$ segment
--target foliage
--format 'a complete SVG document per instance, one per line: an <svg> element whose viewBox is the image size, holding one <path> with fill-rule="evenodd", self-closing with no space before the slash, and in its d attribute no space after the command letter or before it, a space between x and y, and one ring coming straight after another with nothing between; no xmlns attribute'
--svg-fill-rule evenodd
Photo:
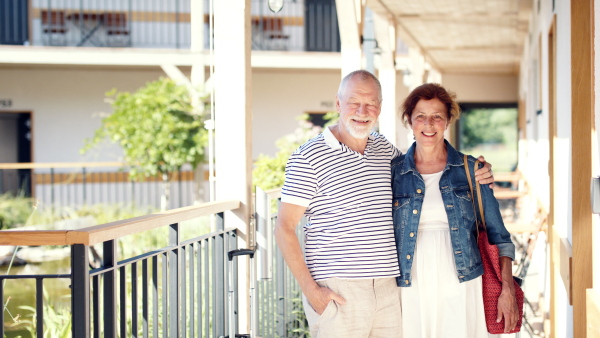
<svg viewBox="0 0 600 338"><path fill-rule="evenodd" d="M310 338L310 330L308 322L303 308L303 304L301 296L301 292L298 292L296 296L290 299L292 306L292 313L293 319L287 323L287 336L292 337L303 337Z"/></svg>
<svg viewBox="0 0 600 338"><path fill-rule="evenodd" d="M485 155L487 161L494 165L494 171L501 172L509 172L515 170L518 160L517 109L513 108L502 108L498 109L474 109L466 111L461 117L460 122L461 126L460 131L461 134L459 138L461 151L473 154L481 154Z"/></svg>
<svg viewBox="0 0 600 338"><path fill-rule="evenodd" d="M465 112L461 119L461 143L463 148L472 148L480 144L484 143L488 144L493 143L505 143L517 138L516 132L517 109L473 109Z"/></svg>
<svg viewBox="0 0 600 338"><path fill-rule="evenodd" d="M45 289L43 291L44 301L43 310L44 316L43 320L44 326L44 338L48 337L51 338L67 338L71 336L71 310L67 307L56 307L51 304L49 297ZM29 306L21 306L18 308L32 312L25 317L31 317L31 320L22 320L22 322L30 333L33 338L36 334L36 328L37 324L36 315L36 308Z"/></svg>
<svg viewBox="0 0 600 338"><path fill-rule="evenodd" d="M32 213L34 201L30 198L21 196L13 196L9 193L0 195L0 230L13 228L24 225L27 221Z"/></svg>
<svg viewBox="0 0 600 338"><path fill-rule="evenodd" d="M301 145L308 140L315 137L322 131L321 127L315 126L310 122L307 114L303 114L297 118L299 124L293 133L284 136L275 142L278 150L274 157L262 154L257 159L254 164L253 175L253 184L264 190L274 189L283 186L285 175L285 167L290 155ZM336 112L325 114L325 119L329 120L326 126L335 122Z"/></svg>
<svg viewBox="0 0 600 338"><path fill-rule="evenodd" d="M192 113L192 101L190 93L186 87L177 85L170 79L162 78L153 82L148 82L146 86L133 93L125 92L118 92L114 89L106 94L112 105L114 112L102 120L102 125L95 133L94 137L87 141L81 152L85 153L106 139L119 144L123 150L126 162L131 167L130 174L131 178L152 177L160 174L165 182L170 181L172 174L180 170L183 165L189 164L194 168L204 160L204 147L208 141L207 131L203 128L204 116Z"/></svg>

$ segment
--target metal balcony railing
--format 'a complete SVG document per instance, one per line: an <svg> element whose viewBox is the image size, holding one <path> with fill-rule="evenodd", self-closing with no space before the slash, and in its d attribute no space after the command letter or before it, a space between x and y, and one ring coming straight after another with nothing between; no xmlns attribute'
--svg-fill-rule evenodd
<svg viewBox="0 0 600 338"><path fill-rule="evenodd" d="M180 337L218 337L229 334L228 327L227 277L230 272L225 257L229 251L237 248L237 230L224 228L224 211L239 209L240 201L220 201L75 230L53 231L0 231L0 246L48 246L65 245L71 247L70 274L0 275L0 300L4 306L12 295L6 292L4 282L23 283L27 280L35 280L35 297L34 312L36 336L42 337L48 326L45 320L49 315L43 296L45 285L49 280L62 280L69 284L71 303L70 312L73 337L157 336ZM272 235L276 213L275 203L279 196L279 191L263 192L257 188L255 207L256 233L250 232L251 241L257 244L253 267L257 269L257 295L253 305L257 310L257 336L264 337L303 336L302 332L307 328L304 319L299 287L274 244ZM133 257L124 257L120 248L137 244L127 237L135 234L162 231L166 229L168 234L167 246L152 248ZM197 227L200 217L211 217L215 224L215 231L188 239L181 237L191 227ZM4 337L11 324L6 308L0 314L0 336ZM244 283L238 276L233 266L235 295ZM298 226L298 235L302 244L302 226ZM236 309L234 321L244 314ZM101 254L93 260L95 246ZM99 262L99 266L90 268L90 262Z"/></svg>
<svg viewBox="0 0 600 338"><path fill-rule="evenodd" d="M79 47L148 48L190 49L191 44L191 21L190 0L117 1L105 0L33 0L30 7L27 0L0 0L0 45L68 46ZM283 10L274 14L268 9L267 0L252 0L251 6L252 50L301 51L340 52L340 42L335 0L284 0ZM204 20L204 48L209 49L209 30L210 4L209 0L204 0L203 13L199 13L200 20Z"/></svg>
<svg viewBox="0 0 600 338"><path fill-rule="evenodd" d="M160 200L165 188L161 177L150 177L135 181L130 178L127 167L122 162L100 162L98 163L0 163L0 195L10 192L14 195L20 195L36 199L41 208L79 207L85 205L101 204L112 205L128 205L143 209L160 209ZM184 170L173 175L170 185L169 202L168 209L177 208L192 205L197 198L195 190L194 173L188 170Z"/></svg>

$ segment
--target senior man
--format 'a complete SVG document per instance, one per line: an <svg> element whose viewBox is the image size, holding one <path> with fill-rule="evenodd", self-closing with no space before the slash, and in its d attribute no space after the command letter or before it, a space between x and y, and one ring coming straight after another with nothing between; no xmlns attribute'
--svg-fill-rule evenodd
<svg viewBox="0 0 600 338"><path fill-rule="evenodd" d="M398 288L394 277L400 276L393 229L390 161L401 153L385 137L372 131L382 108L381 84L375 76L363 69L348 74L341 82L336 97L336 109L340 115L338 124L325 129L323 133L303 144L291 156L286 167L286 175L275 232L276 241L288 266L302 289L304 307L312 337L401 337L401 314ZM309 220L304 229L306 243L304 257L294 230L304 214ZM490 164L476 172L481 184L492 183Z"/></svg>

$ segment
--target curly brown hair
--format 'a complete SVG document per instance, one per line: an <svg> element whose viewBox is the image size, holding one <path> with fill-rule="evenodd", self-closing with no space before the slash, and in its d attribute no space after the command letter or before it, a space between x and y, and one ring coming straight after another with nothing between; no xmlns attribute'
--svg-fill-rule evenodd
<svg viewBox="0 0 600 338"><path fill-rule="evenodd" d="M448 122L448 124L452 123L454 120L459 118L460 110L458 103L456 101L456 95L454 92L448 91L438 83L426 83L416 88L407 96L402 105L399 113L405 126L411 123L411 116L417 104L420 100L430 100L436 98L446 107L446 111Z"/></svg>

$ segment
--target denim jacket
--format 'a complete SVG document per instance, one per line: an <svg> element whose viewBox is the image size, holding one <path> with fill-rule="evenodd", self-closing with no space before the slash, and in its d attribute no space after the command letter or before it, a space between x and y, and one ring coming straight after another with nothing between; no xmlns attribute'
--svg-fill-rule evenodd
<svg viewBox="0 0 600 338"><path fill-rule="evenodd" d="M450 234L457 274L460 282L468 281L483 275L483 266L477 243L476 221L468 183L464 167L463 154L456 150L445 140L447 151L447 163L440 179L440 190L449 222ZM415 142L406 153L394 159L391 164L393 197L393 214L395 237L400 267L400 276L396 278L398 285L404 287L411 286L411 271L417 238L420 214L425 192L425 184L415 165L414 156L416 144ZM508 232L505 227L500 213L499 204L488 185L481 185L481 190L488 237L490 244L495 244L499 249L500 256L506 256L514 260L515 254L515 247ZM469 167L474 186L474 157L468 156Z"/></svg>

